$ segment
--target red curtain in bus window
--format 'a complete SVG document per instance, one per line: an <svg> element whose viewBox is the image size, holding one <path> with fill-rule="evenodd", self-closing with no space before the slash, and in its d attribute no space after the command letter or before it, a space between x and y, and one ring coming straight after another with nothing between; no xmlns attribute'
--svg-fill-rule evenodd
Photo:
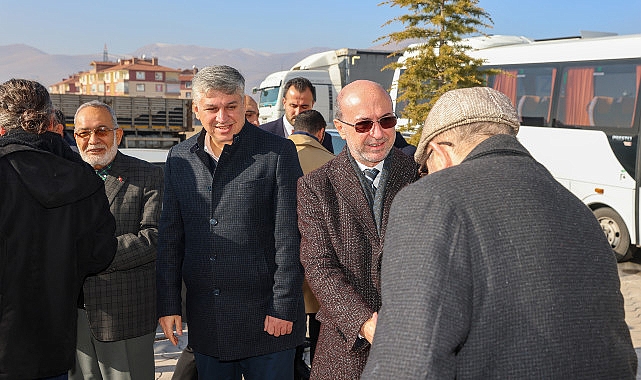
<svg viewBox="0 0 641 380"><path fill-rule="evenodd" d="M503 71L499 74L495 76L495 79L493 85L494 89L504 93L512 102L516 108L517 76L517 70L509 70L507 71Z"/></svg>
<svg viewBox="0 0 641 380"><path fill-rule="evenodd" d="M594 68L571 68L567 70L566 95L565 103L566 109L565 120L565 124L571 125L590 126L590 121L588 111L588 107L594 96L594 85L593 78Z"/></svg>

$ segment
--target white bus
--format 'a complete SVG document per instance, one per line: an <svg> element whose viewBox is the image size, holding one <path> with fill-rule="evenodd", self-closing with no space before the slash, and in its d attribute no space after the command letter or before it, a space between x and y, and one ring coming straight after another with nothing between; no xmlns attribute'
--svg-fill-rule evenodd
<svg viewBox="0 0 641 380"><path fill-rule="evenodd" d="M641 155L639 141L641 111L639 97L641 78L641 34L631 35L534 41L521 37L496 36L469 39L470 55L485 60L484 67L501 69L502 73L488 78L488 85L506 94L516 106L522 123L518 137L535 158L548 168L558 181L568 188L593 211L619 260L628 260L641 245L639 213L641 197ZM395 99L394 84L391 95ZM395 80L401 72L397 70Z"/></svg>

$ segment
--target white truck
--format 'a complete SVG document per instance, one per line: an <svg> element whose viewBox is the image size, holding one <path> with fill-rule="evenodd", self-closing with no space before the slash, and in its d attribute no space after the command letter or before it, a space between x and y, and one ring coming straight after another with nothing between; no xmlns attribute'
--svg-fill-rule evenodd
<svg viewBox="0 0 641 380"><path fill-rule="evenodd" d="M314 108L323 115L327 123L331 124L334 117L334 102L339 91L346 85L356 80L367 79L380 83L387 91L391 87L394 70L382 70L384 66L397 60L397 58L390 55L393 51L343 48L336 50L332 50L311 55L298 62L289 70L272 73L265 78L258 88L253 88L253 93L260 92L259 101L260 120L261 124L283 117L284 111L282 100L284 93L284 86L289 79L296 77L304 77L310 80L316 89L316 101Z"/></svg>

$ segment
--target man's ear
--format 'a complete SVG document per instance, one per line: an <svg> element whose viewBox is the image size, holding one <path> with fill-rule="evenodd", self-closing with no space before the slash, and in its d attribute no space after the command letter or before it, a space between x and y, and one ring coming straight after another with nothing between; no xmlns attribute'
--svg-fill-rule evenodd
<svg viewBox="0 0 641 380"><path fill-rule="evenodd" d="M344 141L345 139L345 134L343 130L343 126L339 119L335 119L333 120L335 128L338 132L340 136Z"/></svg>
<svg viewBox="0 0 641 380"><path fill-rule="evenodd" d="M321 128L317 133L316 136L321 143L323 142L325 135L325 128Z"/></svg>
<svg viewBox="0 0 641 380"><path fill-rule="evenodd" d="M64 126L61 124L56 124L52 127L51 131L58 134L62 136L64 136Z"/></svg>
<svg viewBox="0 0 641 380"><path fill-rule="evenodd" d="M432 141L428 144L433 150L431 159L432 163L430 170L430 172L434 172L454 166L454 158L452 155L453 153L449 146L436 143Z"/></svg>
<svg viewBox="0 0 641 380"><path fill-rule="evenodd" d="M124 132L122 128L119 128L115 130L116 132L117 139L116 141L118 146L119 146L122 140L124 133Z"/></svg>

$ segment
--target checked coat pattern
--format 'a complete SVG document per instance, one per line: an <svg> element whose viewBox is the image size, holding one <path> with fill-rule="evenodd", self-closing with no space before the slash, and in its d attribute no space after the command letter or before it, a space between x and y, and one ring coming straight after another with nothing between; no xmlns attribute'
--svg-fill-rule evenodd
<svg viewBox="0 0 641 380"><path fill-rule="evenodd" d="M105 188L111 211L116 221L117 252L110 266L98 275L87 277L84 286L84 304L92 333L98 341L116 341L141 336L155 331L157 324L155 307L156 303L155 272L156 248L158 237L158 227L162 205L163 176L161 167L118 152L105 182Z"/></svg>

